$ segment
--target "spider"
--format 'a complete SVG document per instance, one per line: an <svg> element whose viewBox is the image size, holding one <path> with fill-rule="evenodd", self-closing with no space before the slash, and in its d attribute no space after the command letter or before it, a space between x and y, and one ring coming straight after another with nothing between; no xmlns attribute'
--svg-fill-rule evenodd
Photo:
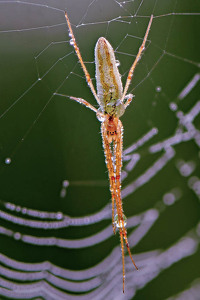
<svg viewBox="0 0 200 300"><path fill-rule="evenodd" d="M99 110L83 99L70 96L69 98L82 104L96 113L97 118L101 123L101 131L105 156L105 160L107 167L109 176L110 188L112 199L112 225L114 234L118 228L120 237L122 254L123 282L123 292L124 294L125 276L124 247L124 240L131 260L136 269L138 269L132 257L127 237L126 222L126 218L123 212L121 193L121 179L122 157L123 139L122 141L123 131L123 127L122 123L119 119L124 113L129 104L130 104L134 95L130 94L126 95L136 66L144 49L153 19L153 15L151 15L145 35L142 44L139 49L138 53L129 71L124 90L123 90L121 78L118 69L113 49L109 42L104 37L100 37L97 42L95 48L95 61L96 71L97 93L95 90L90 76L84 63L73 33L72 28L67 14L65 11L65 16L69 31L70 43L74 48L85 75L87 83L99 106ZM117 213L115 214L115 207ZM65 96L60 94L56 95Z"/></svg>

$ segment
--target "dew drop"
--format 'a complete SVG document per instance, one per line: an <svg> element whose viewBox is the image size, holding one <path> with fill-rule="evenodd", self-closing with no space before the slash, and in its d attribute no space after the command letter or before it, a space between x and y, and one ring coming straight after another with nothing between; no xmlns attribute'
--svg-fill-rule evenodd
<svg viewBox="0 0 200 300"><path fill-rule="evenodd" d="M16 210L15 209L15 205L11 203L7 202L9 203L6 203L6 208L12 211Z"/></svg>
<svg viewBox="0 0 200 300"><path fill-rule="evenodd" d="M172 102L171 102L169 106L172 111L176 111L177 109L178 108L176 103Z"/></svg>
<svg viewBox="0 0 200 300"><path fill-rule="evenodd" d="M6 164L10 164L11 162L11 158L6 158L5 161Z"/></svg>
<svg viewBox="0 0 200 300"><path fill-rule="evenodd" d="M17 231L14 235L14 239L18 240L21 239L21 234L18 232Z"/></svg>
<svg viewBox="0 0 200 300"><path fill-rule="evenodd" d="M157 92L161 92L162 90L161 86L157 86L156 89Z"/></svg>
<svg viewBox="0 0 200 300"><path fill-rule="evenodd" d="M66 196L66 189L64 188L62 188L60 192L60 197L63 198Z"/></svg>
<svg viewBox="0 0 200 300"><path fill-rule="evenodd" d="M157 134L158 132L158 128L154 127L152 130L152 132L153 134Z"/></svg>
<svg viewBox="0 0 200 300"><path fill-rule="evenodd" d="M170 205L174 204L174 203L176 200L175 195L172 193L166 193L163 197L163 201L166 205Z"/></svg>
<svg viewBox="0 0 200 300"><path fill-rule="evenodd" d="M70 45L74 45L74 42L72 38L70 41Z"/></svg>
<svg viewBox="0 0 200 300"><path fill-rule="evenodd" d="M118 214L116 214L115 217L114 221L117 228L123 228L123 223L121 219L119 222ZM127 217L126 219L125 215L123 215L124 225L125 228L127 224Z"/></svg>
<svg viewBox="0 0 200 300"><path fill-rule="evenodd" d="M16 206L16 210L15 208L16 212L20 212L21 211L21 207L20 206Z"/></svg>
<svg viewBox="0 0 200 300"><path fill-rule="evenodd" d="M63 219L63 213L62 212L58 212L56 215L56 219L59 220Z"/></svg>
<svg viewBox="0 0 200 300"><path fill-rule="evenodd" d="M63 188L64 186L65 188L69 186L69 181L68 180L64 180L62 184L63 184Z"/></svg>
<svg viewBox="0 0 200 300"><path fill-rule="evenodd" d="M184 162L186 161L179 160L177 163L177 167L179 171L182 176L187 177L191 175L195 169L196 168L196 164L192 161Z"/></svg>
<svg viewBox="0 0 200 300"><path fill-rule="evenodd" d="M118 60L116 60L116 66L119 67L120 65L120 61Z"/></svg>
<svg viewBox="0 0 200 300"><path fill-rule="evenodd" d="M69 185L69 181L67 180L63 180L62 184L62 188L60 192L60 197L63 198L66 196L67 191L66 190Z"/></svg>
<svg viewBox="0 0 200 300"><path fill-rule="evenodd" d="M197 195L200 195L200 180L198 180L198 181L194 183L193 188L193 189Z"/></svg>
<svg viewBox="0 0 200 300"><path fill-rule="evenodd" d="M23 214L26 214L27 213L27 209L25 208L23 208L22 211Z"/></svg>
<svg viewBox="0 0 200 300"><path fill-rule="evenodd" d="M102 122L105 120L105 116L100 112L101 113L97 112L96 116L99 121Z"/></svg>

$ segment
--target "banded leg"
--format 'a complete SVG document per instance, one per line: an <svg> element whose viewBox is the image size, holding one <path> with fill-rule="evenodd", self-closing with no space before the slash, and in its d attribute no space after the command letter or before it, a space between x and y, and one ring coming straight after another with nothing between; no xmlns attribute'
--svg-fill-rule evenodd
<svg viewBox="0 0 200 300"><path fill-rule="evenodd" d="M100 101L99 100L96 92L94 87L89 73L84 63L79 49L75 39L71 25L68 17L67 12L65 12L65 16L69 30L70 33L69 34L71 38L71 43L73 46L83 70L86 78L87 83L91 90L98 104L100 105Z"/></svg>
<svg viewBox="0 0 200 300"><path fill-rule="evenodd" d="M124 98L128 100L124 103L124 108L126 109L128 105L132 102L133 96L132 94L127 94L129 95L125 95L127 96Z"/></svg>
<svg viewBox="0 0 200 300"><path fill-rule="evenodd" d="M110 143L108 142L107 135L107 131L106 127L105 122L102 122L101 127L101 129L103 144L105 156L108 172L110 184L110 190L112 198L112 221L113 231L115 234L116 225L115 227L114 209L116 203L116 205L117 213L119 214L118 210L118 206L116 202L117 197L116 192L115 173L112 158L112 153Z"/></svg>
<svg viewBox="0 0 200 300"><path fill-rule="evenodd" d="M123 238L124 238L125 227L125 223L122 204L121 195L121 178L122 158L122 142L123 128L122 124L120 120L118 120L117 130L117 134L118 136L116 141L113 141L113 149L115 160L116 181L116 189L117 197L116 202L118 218L118 226L120 237L122 255L122 259L123 279L123 292L124 294L125 278L125 271L124 250L124 242Z"/></svg>
<svg viewBox="0 0 200 300"><path fill-rule="evenodd" d="M125 241L126 247L127 249L132 262L135 268L138 270L138 269L132 257L128 241L124 214L123 213L122 201L121 196L121 175L122 161L123 139L122 141L123 133L123 127L121 122L119 119L118 123L118 127L117 129L118 135L118 139L114 143L114 151L116 171L116 184L117 196L118 200L116 202L119 207L118 212L119 210L120 214L118 217L119 225L119 230L121 243L122 255L123 275L123 293L124 291L125 274L124 253L124 239Z"/></svg>
<svg viewBox="0 0 200 300"><path fill-rule="evenodd" d="M122 97L121 101L123 101L127 93L135 68L140 58L142 53L145 48L145 44L147 40L148 35L149 33L153 18L153 15L151 15L150 21L149 21L147 29L141 46L140 47L137 55L134 62L133 63L129 71L126 82Z"/></svg>
<svg viewBox="0 0 200 300"><path fill-rule="evenodd" d="M85 100L81 98L74 97L65 95L64 94L54 93L54 95L56 95L72 99L73 100L74 100L79 103L82 104L96 113L97 116L104 117L104 114L102 113L92 105L88 102Z"/></svg>
<svg viewBox="0 0 200 300"><path fill-rule="evenodd" d="M85 100L81 98L78 98L70 96L70 99L77 101L79 103L84 105L95 112L96 113L98 113L98 110L88 102Z"/></svg>

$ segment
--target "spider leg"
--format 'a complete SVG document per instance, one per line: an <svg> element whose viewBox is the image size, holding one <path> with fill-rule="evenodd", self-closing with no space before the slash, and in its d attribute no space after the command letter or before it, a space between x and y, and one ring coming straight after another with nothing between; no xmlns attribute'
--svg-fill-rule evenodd
<svg viewBox="0 0 200 300"><path fill-rule="evenodd" d="M120 120L118 120L117 131L117 139L113 141L113 149L115 161L114 160L115 165L116 177L115 176L116 182L116 192L117 194L116 203L118 218L118 226L120 237L122 255L122 259L123 279L123 292L124 294L125 278L125 271L124 250L124 239L123 241L124 236L125 226L124 221L124 217L122 205L121 194L121 178L122 158L122 142L123 128L122 124Z"/></svg>
<svg viewBox="0 0 200 300"><path fill-rule="evenodd" d="M123 139L122 141L123 135L123 126L120 120L118 120L118 124L117 133L118 135L116 141L114 141L114 152L115 160L116 178L116 182L117 198L116 205L119 207L117 211L119 212L118 219L119 225L119 229L121 244L122 254L123 274L123 293L124 291L125 272L124 255L124 239L125 241L126 247L127 249L132 262L136 269L138 270L138 269L132 257L128 241L125 221L125 217L123 213L122 201L121 196L121 177L122 159L122 155Z"/></svg>
<svg viewBox="0 0 200 300"><path fill-rule="evenodd" d="M123 229L121 228L119 228L120 238L121 245L122 257L122 261L123 277L123 294L125 290L125 268L124 253L124 248L123 233Z"/></svg>
<svg viewBox="0 0 200 300"><path fill-rule="evenodd" d="M133 74L133 73L138 62L142 53L142 52L145 48L145 44L147 40L148 35L149 33L153 18L153 15L151 15L150 21L149 21L147 29L141 46L140 47L137 55L134 62L133 63L129 71L125 86L121 101L123 101L125 97L129 87Z"/></svg>
<svg viewBox="0 0 200 300"><path fill-rule="evenodd" d="M82 104L93 111L98 115L96 116L104 117L104 114L102 113L88 102L85 100L81 98L78 98L70 96L64 95L65 94L54 93L54 95L56 95L72 99L73 100L74 100L79 103Z"/></svg>
<svg viewBox="0 0 200 300"><path fill-rule="evenodd" d="M126 95L124 99L128 99L127 100L124 104L124 108L126 109L127 107L131 102L133 98L133 95L131 94L127 94L129 95Z"/></svg>
<svg viewBox="0 0 200 300"><path fill-rule="evenodd" d="M108 171L110 184L110 190L112 198L112 224L114 235L115 233L116 227L115 222L114 209L117 197L116 192L116 188L115 177L116 177L113 163L112 156L113 158L111 147L106 135L107 131L107 130L105 122L102 122L101 126L101 130L103 143L104 150L106 161L106 163ZM118 210L118 206L116 203L116 206L117 210ZM117 211L118 215L120 213Z"/></svg>
<svg viewBox="0 0 200 300"><path fill-rule="evenodd" d="M94 87L89 73L84 63L78 46L76 42L70 22L66 10L65 12L65 16L69 30L69 34L71 38L71 39L70 43L72 44L74 48L80 63L84 72L88 86L89 86L98 104L100 105L100 102Z"/></svg>
<svg viewBox="0 0 200 300"><path fill-rule="evenodd" d="M70 96L70 99L74 100L81 104L82 104L93 111L97 113L98 113L98 110L88 102L85 100L81 98L78 98Z"/></svg>

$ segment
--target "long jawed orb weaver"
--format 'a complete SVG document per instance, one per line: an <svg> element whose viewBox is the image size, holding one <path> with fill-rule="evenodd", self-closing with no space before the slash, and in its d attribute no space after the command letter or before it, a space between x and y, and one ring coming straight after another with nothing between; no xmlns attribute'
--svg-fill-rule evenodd
<svg viewBox="0 0 200 300"><path fill-rule="evenodd" d="M123 212L121 193L121 179L123 136L123 127L119 117L121 117L132 100L133 96L132 94L126 95L133 75L134 70L141 56L142 51L144 50L146 41L149 33L153 18L152 14L142 43L139 49L138 53L129 71L124 90L122 86L121 77L119 73L113 49L109 42L104 37L100 37L97 42L95 48L95 61L96 71L97 93L96 92L89 74L83 60L75 39L67 13L65 11L65 17L69 28L70 44L72 44L82 67L88 84L99 106L99 110L83 99L70 96L70 99L74 100L84 105L95 112L98 120L101 122L101 131L105 156L105 159L109 175L110 189L112 197L112 219L113 233L118 228L120 236L122 255L123 279L123 292L124 294L125 274L124 251L124 241L132 262L136 269L138 269L132 257L127 237L126 224L126 218ZM115 207L117 212L114 217Z"/></svg>

